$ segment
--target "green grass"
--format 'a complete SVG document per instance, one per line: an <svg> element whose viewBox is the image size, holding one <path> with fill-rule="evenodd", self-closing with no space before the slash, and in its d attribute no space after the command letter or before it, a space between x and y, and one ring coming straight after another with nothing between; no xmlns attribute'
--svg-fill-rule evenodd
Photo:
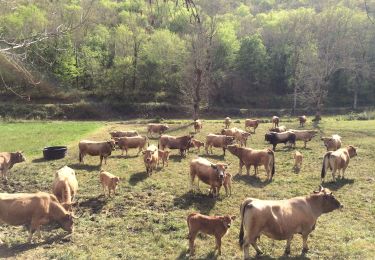
<svg viewBox="0 0 375 260"><path fill-rule="evenodd" d="M75 259L108 259L112 258L135 259L185 259L188 247L186 217L190 212L196 211L206 214L234 214L239 217L239 204L248 196L264 199L281 199L310 194L320 183L320 175L321 163L325 150L318 136L309 143L307 149L303 149L303 143L297 143L297 148L304 156L303 168L298 175L293 172L292 151L278 145L276 153L276 173L272 183L267 183L264 168L260 169L259 178L243 175L234 177L232 197L225 197L223 188L219 199L213 199L207 195L208 186L201 184L201 192L194 194L189 191L188 184L189 161L199 155L195 152L191 152L181 160L176 151L172 151L169 166L156 172L151 177L147 177L141 157L135 157L137 150L130 150L129 158L122 157L120 151L115 151L103 168L122 178L119 193L116 197L109 199L103 197L98 181L99 157L86 157L85 165L78 164L77 142L81 138L89 138L98 140L108 138L108 132L113 129L135 129L144 135L145 125L133 121L102 123L62 122L39 123L27 122L13 124L12 126L0 125L1 136L0 141L1 149L14 150L24 149L32 158L28 162L16 165L11 173L8 188L0 183L0 189L10 192L33 192L39 190L50 191L54 172L63 165L69 165L76 170L80 187L78 198L79 206L75 213L82 216L76 222L76 231L74 237L67 241L55 238L65 234L61 229L44 230L42 239L32 246L26 245L27 233L22 227L0 227L0 235L6 244L0 248L0 257ZM375 186L374 165L375 153L375 121L342 121L326 117L319 126L320 134L325 135L336 133L342 135L344 145L352 144L359 147L358 156L352 160L346 173L347 179L332 183L328 173L326 185L346 207L341 211L337 211L321 216L318 220L316 228L309 238L310 252L305 256L312 259L369 259L375 256L375 207L373 202ZM243 255L238 246L238 236L240 223L239 219L234 222L228 235L223 238L222 253L221 259L242 259ZM57 142L52 144L69 144L69 152L66 159L48 162L38 160L39 152L47 143L46 138ZM214 238L202 234L196 241L196 259L213 259ZM283 256L285 241L275 241L262 236L260 244L267 257L276 258ZM259 126L256 133L248 143L248 147L259 149L269 147L264 141L264 134L271 124L265 123ZM209 156L208 160L232 162L228 171L235 175L238 171L238 160L229 153L223 158L221 149L214 149L214 156ZM195 136L202 141L208 133L218 132L223 126L222 120L204 120L203 131ZM182 127L191 121L168 121L172 127L170 134L177 135L188 133L193 130L192 126ZM291 247L292 257L299 257L302 249L302 238L296 234ZM298 128L298 123L293 119L283 118L286 126L290 128ZM42 138L38 134L42 130L36 130L35 123L49 133ZM240 122L232 125L243 128L244 120L240 118ZM9 142L9 136L17 136L16 142ZM313 125L309 124L304 128L311 129ZM202 149L199 156L205 156ZM158 143L155 138L150 143Z"/></svg>

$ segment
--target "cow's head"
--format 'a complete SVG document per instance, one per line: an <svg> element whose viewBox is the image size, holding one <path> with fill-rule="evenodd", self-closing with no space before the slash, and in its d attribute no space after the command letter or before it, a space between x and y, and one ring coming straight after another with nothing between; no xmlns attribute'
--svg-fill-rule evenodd
<svg viewBox="0 0 375 260"><path fill-rule="evenodd" d="M65 213L65 214L59 221L59 222L61 226L64 230L70 232L68 233L72 233L74 229L74 226L73 219L76 218L72 213Z"/></svg>
<svg viewBox="0 0 375 260"><path fill-rule="evenodd" d="M112 184L115 188L117 186L120 181L120 178L119 177L116 177L112 178L111 182L112 180Z"/></svg>
<svg viewBox="0 0 375 260"><path fill-rule="evenodd" d="M226 136L225 139L225 145L230 145L234 143L235 138L232 136Z"/></svg>
<svg viewBox="0 0 375 260"><path fill-rule="evenodd" d="M349 155L350 159L351 158L355 156L357 156L357 148L351 145L350 144L347 148Z"/></svg>
<svg viewBox="0 0 375 260"><path fill-rule="evenodd" d="M18 151L14 153L12 153L11 157L12 155L12 161L13 159L14 163L18 163L26 161L26 159L23 154L23 151Z"/></svg>
<svg viewBox="0 0 375 260"><path fill-rule="evenodd" d="M110 146L112 151L115 151L116 150L115 145L116 147L116 141L113 139L108 140L107 142Z"/></svg>
<svg viewBox="0 0 375 260"><path fill-rule="evenodd" d="M221 182L223 182L225 174L225 170L227 169L229 164L222 163L218 163L216 164L211 164L211 167L216 171L217 177L220 181Z"/></svg>
<svg viewBox="0 0 375 260"><path fill-rule="evenodd" d="M265 136L265 141L272 142L273 142L275 134L273 133L266 133Z"/></svg>
<svg viewBox="0 0 375 260"><path fill-rule="evenodd" d="M232 221L234 221L236 218L236 216L232 215L234 216L227 215L225 216L221 216L220 219L221 220L223 224L226 229L231 227Z"/></svg>
<svg viewBox="0 0 375 260"><path fill-rule="evenodd" d="M323 188L320 184L319 190L313 192L315 194L321 198L321 209L323 213L327 213L339 208L343 208L343 205L335 198L330 190L326 188Z"/></svg>
<svg viewBox="0 0 375 260"><path fill-rule="evenodd" d="M167 125L163 125L162 124L161 129L163 132L168 130L169 128L169 126Z"/></svg>
<svg viewBox="0 0 375 260"><path fill-rule="evenodd" d="M234 155L238 155L239 153L240 147L236 144L232 145L228 145L227 148L231 154L232 153Z"/></svg>
<svg viewBox="0 0 375 260"><path fill-rule="evenodd" d="M152 160L152 156L154 153L154 151L152 150L147 150L142 152L144 155L144 160L146 163L150 163Z"/></svg>

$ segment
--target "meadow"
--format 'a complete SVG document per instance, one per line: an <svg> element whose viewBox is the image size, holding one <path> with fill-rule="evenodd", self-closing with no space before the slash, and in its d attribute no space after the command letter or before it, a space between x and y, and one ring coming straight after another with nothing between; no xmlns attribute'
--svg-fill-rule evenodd
<svg viewBox="0 0 375 260"><path fill-rule="evenodd" d="M0 192L25 192L50 191L54 173L65 164L75 169L79 183L78 204L74 211L80 218L76 220L74 236L65 239L65 232L52 224L42 229L42 239L36 239L33 244L27 244L27 231L22 227L0 226L0 237L5 243L0 246L0 258L39 259L188 259L188 247L186 217L191 212L213 215L234 214L237 218L222 242L222 257L214 254L215 241L213 237L201 235L196 240L196 259L243 259L243 254L238 245L238 236L240 223L239 207L244 198L249 197L264 199L281 199L306 195L319 187L322 160L325 150L319 137L337 133L342 136L343 145L355 145L358 149L358 156L352 159L345 175L346 179L331 183L331 175L327 174L325 187L330 188L338 199L344 205L344 209L323 215L318 219L316 228L308 239L310 251L301 257L302 239L297 234L292 242L290 259L373 259L375 255L375 205L374 201L375 179L374 163L375 159L375 121L345 121L338 117L327 117L315 128L309 119L305 129L317 129L320 133L303 149L303 142L297 142L297 148L304 156L302 170L297 175L293 170L293 150L278 144L275 155L276 172L272 182L267 183L265 170L261 167L258 176L242 174L238 175L238 159L228 152L224 158L221 149L214 149L214 155L205 155L204 148L198 153L193 149L182 159L177 151L172 151L168 167L160 168L151 177L147 176L141 156L137 157L136 150L130 150L128 157L122 156L120 151L115 151L102 168L122 178L117 196L110 198L104 197L99 182L99 158L86 156L84 165L78 162L78 140L83 139L103 140L108 138L111 130L136 130L145 135L145 121L113 122L52 122L29 121L0 123L0 151L24 150L28 162L15 165L10 174L8 185L0 182ZM231 163L228 171L233 174L232 196L226 197L223 188L218 199L208 196L208 187L200 183L200 192L190 192L188 177L190 160L198 156L205 157L213 161L225 161ZM260 259L282 258L286 241L274 241L262 235L260 245L265 254ZM44 162L41 151L45 145L68 145L68 153L65 159ZM271 127L271 123L262 123L248 141L247 146L258 149L270 147L264 140L264 133ZM179 135L192 132L193 128L188 120L164 120L172 127L168 134ZM206 134L219 132L223 127L223 120L203 120L203 130L194 137L204 141ZM295 118L282 118L281 125L297 129L299 124ZM232 126L244 129L244 119L233 120ZM150 143L157 144L157 138L151 138ZM251 254L255 257L255 251L251 248Z"/></svg>

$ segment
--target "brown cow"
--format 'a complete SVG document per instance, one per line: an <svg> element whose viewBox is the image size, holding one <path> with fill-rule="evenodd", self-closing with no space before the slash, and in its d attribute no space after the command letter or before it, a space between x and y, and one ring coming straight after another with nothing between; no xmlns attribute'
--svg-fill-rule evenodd
<svg viewBox="0 0 375 260"><path fill-rule="evenodd" d="M16 226L26 225L29 229L30 234L27 242L31 242L34 232L37 231L40 238L40 227L52 221L57 221L63 229L71 233L74 231L73 220L74 216L72 214L65 210L54 195L43 192L39 192L37 193L18 193L12 194L4 193L0 193L0 224L6 224Z"/></svg>
<svg viewBox="0 0 375 260"><path fill-rule="evenodd" d="M231 174L227 172L225 172L224 180L223 181L223 185L225 189L226 195L226 196L230 196L232 195L232 174ZM213 191L211 187L209 193L211 194ZM218 187L218 193L220 192L220 188L222 187ZM229 191L229 195L228 195L228 191Z"/></svg>
<svg viewBox="0 0 375 260"><path fill-rule="evenodd" d="M221 148L223 149L223 153L225 156L225 151L228 145L232 144L234 141L234 137L230 136L222 135L208 134L206 138L205 148L207 155L209 147L211 150L211 154L213 154L212 147Z"/></svg>
<svg viewBox="0 0 375 260"><path fill-rule="evenodd" d="M258 172L258 166L263 165L267 173L268 180L271 181L275 172L275 162L274 153L271 149L257 150L249 148L244 148L237 145L229 145L228 148L229 152L239 158L239 174L242 174L242 169L245 164L248 176L250 173L250 168L253 164L255 171L256 176Z"/></svg>
<svg viewBox="0 0 375 260"><path fill-rule="evenodd" d="M191 143L191 139L194 137L192 135L188 135L182 136L177 137L168 135L162 135L159 140L159 146L162 151L166 148L173 149L179 149L180 151L180 155L183 156L185 155L187 149L189 149Z"/></svg>
<svg viewBox="0 0 375 260"><path fill-rule="evenodd" d="M196 237L199 232L215 236L216 244L215 251L218 250L218 254L221 255L221 241L222 237L228 233L228 229L230 228L232 221L236 219L236 216L228 216L230 215L222 216L208 216L197 213L190 213L187 218L187 223L189 231L188 237L189 239L189 246L190 256L194 255L195 251L194 241Z"/></svg>
<svg viewBox="0 0 375 260"><path fill-rule="evenodd" d="M200 147L204 147L204 142L200 141L196 139L192 139L191 142L190 146L188 147L190 148L194 147L198 149L198 152L200 152Z"/></svg>
<svg viewBox="0 0 375 260"><path fill-rule="evenodd" d="M202 128L202 121L198 119L194 121L194 127L195 133L200 132L200 131Z"/></svg>
<svg viewBox="0 0 375 260"><path fill-rule="evenodd" d="M302 165L303 156L299 151L295 151L294 156L294 168L297 172L301 169Z"/></svg>
<svg viewBox="0 0 375 260"><path fill-rule="evenodd" d="M235 139L240 145L241 147L244 146L246 147L248 137L250 136L251 138L251 134L247 132L240 129L237 129L237 130L234 135Z"/></svg>
<svg viewBox="0 0 375 260"><path fill-rule="evenodd" d="M278 127L279 126L280 118L276 116L273 116L272 119L273 127Z"/></svg>
<svg viewBox="0 0 375 260"><path fill-rule="evenodd" d="M263 252L257 245L257 240L263 234L272 239L279 240L287 240L285 254L290 254L290 244L295 234L301 234L303 239L303 248L302 253L306 253L308 250L307 240L309 235L315 228L317 219L321 215L343 207L337 199L335 198L330 190L320 186L319 191L315 191L308 196L295 197L287 200L263 200L251 198L245 199L241 206L241 224L239 238L239 242L240 246L243 250L245 259L249 259L249 247L251 244L259 256Z"/></svg>
<svg viewBox="0 0 375 260"><path fill-rule="evenodd" d="M1 152L0 155L0 172L3 179L7 180L8 169L9 171L14 165L14 164L23 162L26 160L22 153L24 153L21 151L17 151L19 152Z"/></svg>
<svg viewBox="0 0 375 260"><path fill-rule="evenodd" d="M342 148L335 151L330 151L325 154L323 159L323 163L321 175L321 182L323 183L328 168L332 171L332 175L333 181L336 181L335 175L337 170L340 178L341 176L340 171L342 171L342 179L344 179L344 175L345 171L349 164L350 158L356 157L357 153L357 148L351 145L350 145L345 148Z"/></svg>
<svg viewBox="0 0 375 260"><path fill-rule="evenodd" d="M252 132L255 134L256 129L258 126L260 122L260 120L256 119L246 119L245 122L245 129L253 127L254 131Z"/></svg>
<svg viewBox="0 0 375 260"><path fill-rule="evenodd" d="M229 127L231 123L231 118L230 117L226 117L224 121L225 127L225 128L229 128Z"/></svg>
<svg viewBox="0 0 375 260"><path fill-rule="evenodd" d="M304 148L306 148L307 142L311 141L313 137L315 137L317 133L317 131L315 130L296 130L290 129L287 131L293 132L296 136L296 141L303 141L304 143Z"/></svg>
<svg viewBox="0 0 375 260"><path fill-rule="evenodd" d="M306 124L307 118L304 114L303 116L299 116L298 119L300 123L300 127L304 127L305 122Z"/></svg>
<svg viewBox="0 0 375 260"><path fill-rule="evenodd" d="M199 187L199 179L206 184L210 185L212 192L214 197L219 195L219 188L223 185L225 176L225 171L229 164L222 163L218 163L214 164L204 158L199 157L194 159L190 162L190 185L191 189L193 189L195 177L199 178L198 179L198 189Z"/></svg>
<svg viewBox="0 0 375 260"><path fill-rule="evenodd" d="M141 151L145 149L146 145L148 140L146 136L134 136L132 137L122 137L118 138L118 146L122 151L122 155L124 154L124 150L126 152L126 156L128 156L128 149L131 148L138 148L137 157Z"/></svg>
<svg viewBox="0 0 375 260"><path fill-rule="evenodd" d="M335 134L330 137L322 137L321 139L324 143L324 145L327 149L327 151L336 151L336 150L341 148L342 141L341 140L341 136Z"/></svg>
<svg viewBox="0 0 375 260"><path fill-rule="evenodd" d="M116 194L116 188L120 181L120 178L110 173L103 170L101 170L100 173L99 177L101 185L102 185L104 196L105 194L106 188L108 191L108 196L111 197L111 192L112 190L115 196Z"/></svg>
<svg viewBox="0 0 375 260"><path fill-rule="evenodd" d="M158 150L158 166L161 160L163 164L163 168L164 166L164 165L168 166L169 158L170 151L168 151Z"/></svg>
<svg viewBox="0 0 375 260"><path fill-rule="evenodd" d="M151 123L147 125L147 136L152 136L153 133L158 133L160 137L163 133L169 129L169 126L165 124L157 124Z"/></svg>
<svg viewBox="0 0 375 260"><path fill-rule="evenodd" d="M75 171L71 168L67 166L64 166L55 173L55 176L52 187L53 193L66 210L71 211L72 211L72 208L73 202L78 190L78 182L76 178Z"/></svg>
<svg viewBox="0 0 375 260"><path fill-rule="evenodd" d="M274 132L281 133L286 131L287 130L286 126L280 126L278 127L274 127L269 129L270 132Z"/></svg>
<svg viewBox="0 0 375 260"><path fill-rule="evenodd" d="M139 135L137 131L133 130L129 131L114 131L110 132L110 134L113 139L121 137L130 137L137 136Z"/></svg>
<svg viewBox="0 0 375 260"><path fill-rule="evenodd" d="M225 128L221 130L221 135L232 136L234 137L236 132L237 132L238 129L234 127L235 128Z"/></svg>
<svg viewBox="0 0 375 260"><path fill-rule="evenodd" d="M146 173L150 176L151 176L153 170L156 170L158 161L158 149L155 145L151 145L145 150L147 151L143 151L144 156L143 158L146 169Z"/></svg>
<svg viewBox="0 0 375 260"><path fill-rule="evenodd" d="M83 140L79 142L79 161L83 163L84 156L87 154L93 156L100 156L100 166L102 165L103 157L106 165L107 157L111 155L111 152L115 150L115 142L114 140L102 141L97 141Z"/></svg>

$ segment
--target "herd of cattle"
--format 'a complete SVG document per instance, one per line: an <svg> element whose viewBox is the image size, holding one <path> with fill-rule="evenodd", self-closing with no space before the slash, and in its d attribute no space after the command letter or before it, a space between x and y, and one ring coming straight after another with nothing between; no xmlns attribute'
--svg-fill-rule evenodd
<svg viewBox="0 0 375 260"><path fill-rule="evenodd" d="M245 119L245 131L238 128L230 128L231 120L228 116L224 121L225 127L218 133L211 133L206 136L205 142L195 139L193 135L175 136L163 134L170 128L164 124L147 124L147 136L140 136L137 131L118 131L110 132L111 139L106 141L97 141L83 140L79 142L79 160L82 164L85 155L100 156L100 166L104 158L104 164L116 147L127 154L129 149L138 149L137 155L142 152L146 172L150 176L160 163L167 167L170 151L174 149L179 150L180 155L184 157L189 149L194 148L200 151L200 147L204 146L206 154L213 153L213 148L222 148L224 156L226 150L239 159L239 174L242 174L242 169L244 165L248 175L252 165L257 176L259 166L264 166L268 181L272 181L275 173L275 151L277 144L282 143L295 147L296 141L304 141L304 146L317 135L317 130L287 130L285 126L279 126L280 119L274 115L272 119L272 128L265 135L265 140L272 144L273 149L268 149L257 150L246 147L248 138L255 132L261 120ZM257 239L263 234L273 239L280 240L288 240L284 253L289 254L291 241L294 234L301 234L303 239L303 253L308 250L307 241L308 235L314 230L317 219L320 215L342 207L329 190L320 186L320 189L307 196L292 198L288 200L261 200L253 198L246 198L242 203L240 209L241 225L239 237L239 243L244 252L244 258L249 258L249 245L253 246L257 254L263 253L257 245ZM56 172L52 187L53 194L43 192L33 193L18 193L14 194L0 193L0 224L5 223L11 225L25 225L29 227L29 242L31 242L33 234L37 231L40 237L40 227L52 221L57 221L63 229L71 233L73 232L73 207L78 188L78 183L73 169L65 166ZM204 158L199 157L191 160L189 177L191 189L194 191L195 179L204 183L210 186L210 193L214 197L219 196L220 187L224 186L227 196L231 194L232 175L226 171L229 164L225 163L214 163ZM236 216L207 216L197 213L192 213L187 218L190 256L194 254L194 241L198 232L214 235L216 239L216 248L221 255L221 239L227 232ZM356 155L356 148L351 145L341 149L341 137L337 135L321 138L328 150L323 158L321 177L322 184L328 169L332 170L332 179L336 181L336 171L343 178L350 159ZM8 176L8 171L17 163L25 161L22 152L0 152L0 172L5 182ZM107 189L109 198L111 193L115 194L120 178L101 169L99 179L105 195ZM302 164L303 156L300 152L296 151L294 155L295 162L294 167L299 170ZM150 144L148 137L159 134L158 146ZM195 120L193 124L196 133L202 129L202 120ZM304 127L306 116L299 117L300 127Z"/></svg>

